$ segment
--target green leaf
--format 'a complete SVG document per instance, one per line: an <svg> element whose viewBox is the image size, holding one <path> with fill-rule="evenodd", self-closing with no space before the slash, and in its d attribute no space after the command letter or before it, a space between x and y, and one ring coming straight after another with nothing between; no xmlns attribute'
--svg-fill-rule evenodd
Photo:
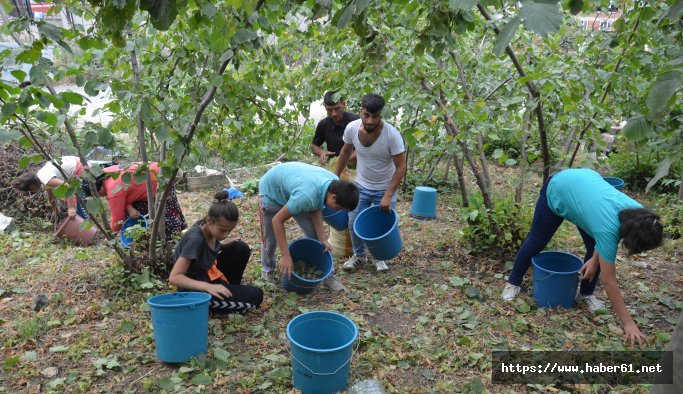
<svg viewBox="0 0 683 394"><path fill-rule="evenodd" d="M106 146L112 143L113 140L113 136L109 130L104 128L99 128L97 131L97 139L100 145Z"/></svg>
<svg viewBox="0 0 683 394"><path fill-rule="evenodd" d="M355 6L354 15L358 15L362 13L368 6L370 2L370 0L356 0L355 2Z"/></svg>
<svg viewBox="0 0 683 394"><path fill-rule="evenodd" d="M58 119L56 115L48 112L42 111L40 111L36 113L35 117L39 120L53 127L57 125Z"/></svg>
<svg viewBox="0 0 683 394"><path fill-rule="evenodd" d="M233 38L235 44L241 44L243 43L254 39L257 38L257 35L253 30L249 29L239 29L235 34Z"/></svg>
<svg viewBox="0 0 683 394"><path fill-rule="evenodd" d="M568 4L569 9L571 14L573 15L577 15L578 13L582 11L584 5L583 0L570 0Z"/></svg>
<svg viewBox="0 0 683 394"><path fill-rule="evenodd" d="M668 103L674 93L680 89L683 84L683 74L679 71L673 70L665 73L659 76L652 86L647 98L648 115L648 119L653 121L661 117L668 109Z"/></svg>
<svg viewBox="0 0 683 394"><path fill-rule="evenodd" d="M20 361L20 357L15 355L16 356L9 357L5 359L4 364L4 369L7 371L11 370L15 364L19 363Z"/></svg>
<svg viewBox="0 0 683 394"><path fill-rule="evenodd" d="M91 80L90 80L85 84L84 89L85 93L91 96L95 96L99 94L100 91L105 91L107 87L106 83L93 79Z"/></svg>
<svg viewBox="0 0 683 394"><path fill-rule="evenodd" d="M49 39L55 42L61 41L63 36L62 29L50 23L45 22L38 24L38 31Z"/></svg>
<svg viewBox="0 0 683 394"><path fill-rule="evenodd" d="M216 14L217 12L217 8L212 4L208 2L201 4L201 10L204 15L209 18L213 18Z"/></svg>
<svg viewBox="0 0 683 394"><path fill-rule="evenodd" d="M83 96L77 93L73 92L62 92L58 94L63 100L72 104L78 105L82 105L83 101Z"/></svg>
<svg viewBox="0 0 683 394"><path fill-rule="evenodd" d="M14 130L10 130L8 131L0 129L0 144L4 145L10 143L12 143L21 139L22 135L19 131Z"/></svg>
<svg viewBox="0 0 683 394"><path fill-rule="evenodd" d="M32 47L32 48L26 50L22 52L16 56L15 61L19 63L33 64L35 62L41 57L42 53L39 48Z"/></svg>
<svg viewBox="0 0 683 394"><path fill-rule="evenodd" d="M141 9L148 11L152 20L152 24L157 30L164 31L170 27L178 14L176 0L141 0L140 5Z"/></svg>
<svg viewBox="0 0 683 394"><path fill-rule="evenodd" d="M70 188L68 184L64 183L52 189L54 196L61 199L67 197L69 194Z"/></svg>
<svg viewBox="0 0 683 394"><path fill-rule="evenodd" d="M24 81L27 75L23 70L16 69L9 72L18 80L16 81L20 82L20 83Z"/></svg>
<svg viewBox="0 0 683 394"><path fill-rule="evenodd" d="M14 114L18 106L19 105L15 102L7 102L9 103L5 103L2 107L1 112L3 116L9 116Z"/></svg>
<svg viewBox="0 0 683 394"><path fill-rule="evenodd" d="M481 292L479 288L475 286L469 286L465 291L465 293L468 298L472 298L480 300L482 300L482 297Z"/></svg>
<svg viewBox="0 0 683 394"><path fill-rule="evenodd" d="M672 22L679 18L679 17L683 12L683 0L679 0L671 6L668 11L666 15L667 18Z"/></svg>
<svg viewBox="0 0 683 394"><path fill-rule="evenodd" d="M655 185L658 181L669 174L670 168L672 163L672 159L670 157L666 157L665 159L660 162L658 166L655 174L651 180L648 183L645 190L647 192L649 192L650 188Z"/></svg>
<svg viewBox="0 0 683 394"><path fill-rule="evenodd" d="M640 115L632 118L628 120L622 131L626 138L632 141L638 142L646 140L653 131L651 126L645 118L644 116Z"/></svg>
<svg viewBox="0 0 683 394"><path fill-rule="evenodd" d="M192 380L192 383L198 385L207 385L211 384L212 380L212 379L209 375L205 374L198 374L197 376L196 374Z"/></svg>
<svg viewBox="0 0 683 394"><path fill-rule="evenodd" d="M520 11L520 15L523 19L523 23L526 28L543 36L557 32L562 24L563 20L563 15L559 7L557 0L528 0L523 2Z"/></svg>
<svg viewBox="0 0 683 394"><path fill-rule="evenodd" d="M229 49L223 53L219 60L221 63L232 58L234 55L234 53L232 49Z"/></svg>
<svg viewBox="0 0 683 394"><path fill-rule="evenodd" d="M68 346L62 345L58 345L56 346L50 347L49 350L50 353L62 353L67 351L68 350Z"/></svg>
<svg viewBox="0 0 683 394"><path fill-rule="evenodd" d="M523 303L516 305L516 309L520 312L522 313L526 313L530 311L531 309L530 305L526 303Z"/></svg>
<svg viewBox="0 0 683 394"><path fill-rule="evenodd" d="M353 15L353 11L355 6L354 1L351 1L345 8L338 11L334 16L332 22L335 25L339 28L343 28L348 24L350 20Z"/></svg>
<svg viewBox="0 0 683 394"><path fill-rule="evenodd" d="M218 359L222 361L227 362L230 356L230 353L227 351L221 348L218 348L214 349L214 356Z"/></svg>
<svg viewBox="0 0 683 394"><path fill-rule="evenodd" d="M449 0L448 5L449 9L454 10L467 10L473 8L478 2L478 0Z"/></svg>
<svg viewBox="0 0 683 394"><path fill-rule="evenodd" d="M521 21L518 15L506 23L500 30L500 32L496 38L496 42L493 51L496 56L501 56L515 35Z"/></svg>

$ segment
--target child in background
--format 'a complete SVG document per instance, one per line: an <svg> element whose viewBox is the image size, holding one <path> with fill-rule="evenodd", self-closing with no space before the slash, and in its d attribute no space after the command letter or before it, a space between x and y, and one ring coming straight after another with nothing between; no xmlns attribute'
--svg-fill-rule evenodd
<svg viewBox="0 0 683 394"><path fill-rule="evenodd" d="M212 313L226 313L245 312L259 307L263 299L263 292L259 287L241 284L243 274L250 257L251 251L248 245L238 238L225 243L222 243L236 226L239 218L238 210L235 204L228 200L228 192L220 191L214 196L214 200L205 218L197 222L184 234L173 255L174 264L169 277L170 284L177 286L179 291L190 290L209 293L212 297L209 308Z"/></svg>

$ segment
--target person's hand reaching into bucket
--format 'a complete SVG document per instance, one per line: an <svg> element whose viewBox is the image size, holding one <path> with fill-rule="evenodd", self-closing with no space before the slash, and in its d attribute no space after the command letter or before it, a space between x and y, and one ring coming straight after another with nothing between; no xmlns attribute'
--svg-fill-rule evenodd
<svg viewBox="0 0 683 394"><path fill-rule="evenodd" d="M234 295L224 286L220 284L206 283L204 290L205 292L210 294L213 297L223 300L230 298Z"/></svg>
<svg viewBox="0 0 683 394"><path fill-rule="evenodd" d="M381 211L387 212L391 212L392 200L392 196L390 195L385 194L382 198L380 202L380 207Z"/></svg>
<svg viewBox="0 0 683 394"><path fill-rule="evenodd" d="M320 241L322 244L324 248L323 251L323 253L330 251L330 253L333 249L332 245L329 243L328 239L325 239Z"/></svg>
<svg viewBox="0 0 683 394"><path fill-rule="evenodd" d="M129 217L136 218L140 217L140 212L131 205L126 206L126 207Z"/></svg>
<svg viewBox="0 0 683 394"><path fill-rule="evenodd" d="M287 255L288 256L282 256L279 262L278 267L279 276L282 277L286 275L287 279L291 279L291 275L293 268L293 262L291 256Z"/></svg>
<svg viewBox="0 0 683 394"><path fill-rule="evenodd" d="M67 211L69 219L70 218L74 218L76 215L76 208L74 207L69 207Z"/></svg>
<svg viewBox="0 0 683 394"><path fill-rule="evenodd" d="M590 281L594 278L598 265L598 260L595 255L584 264L579 271L579 279L583 281L586 280Z"/></svg>

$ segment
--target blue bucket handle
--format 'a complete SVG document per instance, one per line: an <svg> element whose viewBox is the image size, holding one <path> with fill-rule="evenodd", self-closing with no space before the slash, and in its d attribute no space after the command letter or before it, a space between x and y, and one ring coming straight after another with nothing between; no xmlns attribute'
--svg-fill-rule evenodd
<svg viewBox="0 0 683 394"><path fill-rule="evenodd" d="M330 218L334 216L343 212L346 212L343 210L339 210L337 211L332 214L323 216L323 218Z"/></svg>
<svg viewBox="0 0 683 394"><path fill-rule="evenodd" d="M352 358L356 353L359 347L360 343L360 337L356 339L356 346L348 360L345 362L334 371L329 373L319 373L314 371L302 362L295 357L292 353L290 347L290 354L292 358L314 375L323 376L327 376L334 375L344 367L351 362Z"/></svg>

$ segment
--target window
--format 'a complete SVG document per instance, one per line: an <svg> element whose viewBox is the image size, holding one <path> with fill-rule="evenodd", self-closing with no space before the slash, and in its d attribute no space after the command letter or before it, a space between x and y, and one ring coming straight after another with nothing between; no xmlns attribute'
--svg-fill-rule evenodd
<svg viewBox="0 0 683 394"><path fill-rule="evenodd" d="M600 24L600 30L602 31L606 31L611 29L611 22L607 21L601 21Z"/></svg>

